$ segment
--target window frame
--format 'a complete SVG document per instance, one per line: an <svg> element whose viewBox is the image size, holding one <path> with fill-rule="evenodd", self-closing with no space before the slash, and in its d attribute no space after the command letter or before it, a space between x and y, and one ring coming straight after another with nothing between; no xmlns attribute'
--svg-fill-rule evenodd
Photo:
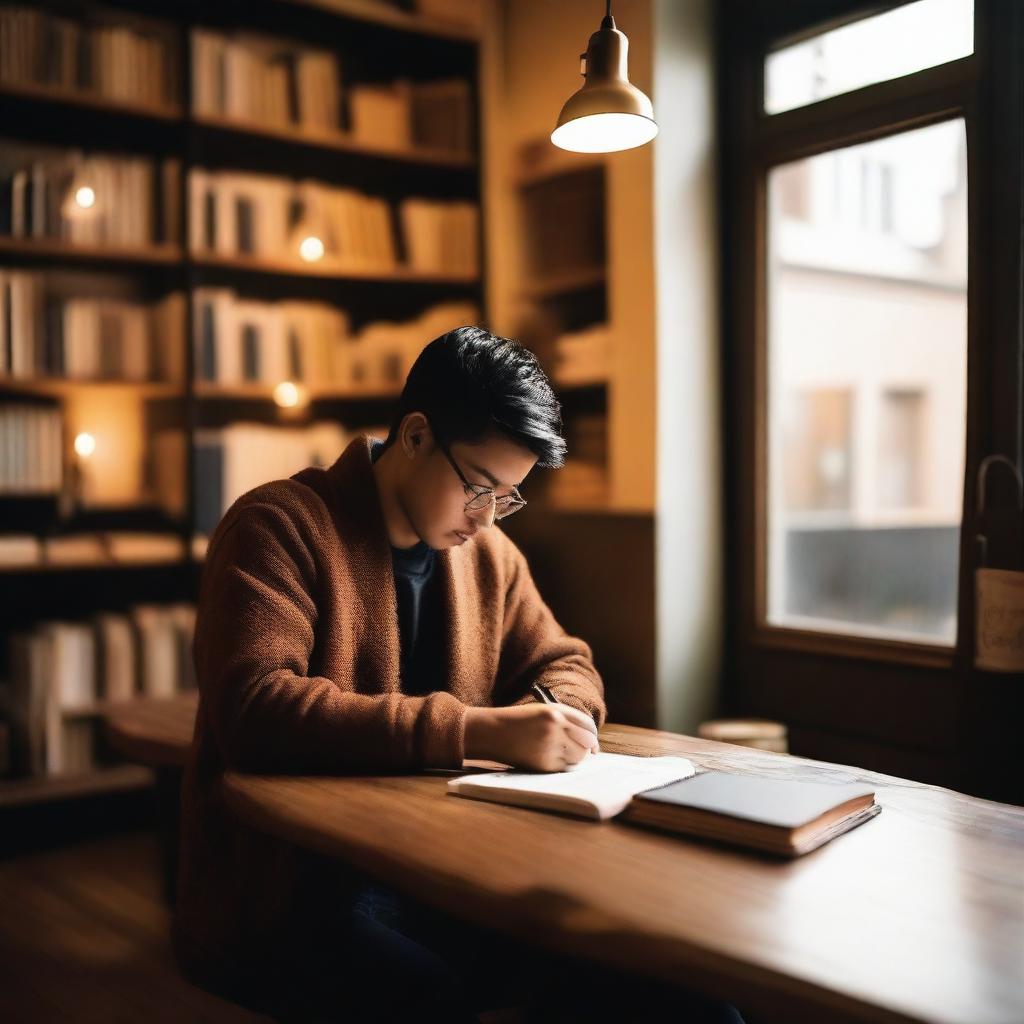
<svg viewBox="0 0 1024 1024"><path fill-rule="evenodd" d="M730 713L780 718L790 727L791 750L829 760L844 759L933 782L985 790L986 783L969 764L972 745L963 725L975 706L968 695L978 683L973 667L973 590L976 468L985 454L1002 451L1021 462L1024 379L1024 344L1021 327L1022 100L1024 5L975 0L975 48L969 57L775 114L763 112L764 56L770 50L903 4L854 0L798 0L782 5L766 0L726 0L719 9L718 111L722 189L720 193L722 354L726 572L723 702ZM767 187L770 168L790 161L961 116L965 123L968 169L967 416L955 648L809 630L767 623Z"/></svg>

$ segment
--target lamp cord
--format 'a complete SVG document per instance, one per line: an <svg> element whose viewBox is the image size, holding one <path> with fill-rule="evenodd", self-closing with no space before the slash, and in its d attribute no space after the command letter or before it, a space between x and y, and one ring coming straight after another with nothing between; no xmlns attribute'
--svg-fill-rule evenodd
<svg viewBox="0 0 1024 1024"><path fill-rule="evenodd" d="M611 17L611 6L612 0L606 0L606 17Z"/></svg>

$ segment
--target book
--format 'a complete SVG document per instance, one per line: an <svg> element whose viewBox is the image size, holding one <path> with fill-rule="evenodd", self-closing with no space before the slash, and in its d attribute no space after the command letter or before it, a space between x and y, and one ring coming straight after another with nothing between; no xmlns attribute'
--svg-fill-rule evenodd
<svg viewBox="0 0 1024 1024"><path fill-rule="evenodd" d="M772 779L712 771L698 771L688 759L675 756L639 757L602 752L590 755L564 772L531 772L513 768L452 778L447 785L448 794L599 820L614 818L623 822L748 847L788 857L803 855L877 815L881 809L870 786Z"/></svg>
<svg viewBox="0 0 1024 1024"><path fill-rule="evenodd" d="M775 779L706 770L685 781L677 781L636 795L620 819L626 822L749 847L787 857L804 855L880 813L871 786L859 784L837 784Z"/></svg>
<svg viewBox="0 0 1024 1024"><path fill-rule="evenodd" d="M448 781L447 792L452 795L563 813L595 820L606 820L621 813L637 793L691 777L697 770L688 759L676 756L641 757L601 752L591 754L564 772L529 772L516 769L459 777Z"/></svg>

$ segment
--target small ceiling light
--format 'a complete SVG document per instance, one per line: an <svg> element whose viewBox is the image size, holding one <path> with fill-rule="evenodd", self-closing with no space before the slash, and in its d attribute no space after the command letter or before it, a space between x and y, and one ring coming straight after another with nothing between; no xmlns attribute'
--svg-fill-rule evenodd
<svg viewBox="0 0 1024 1024"><path fill-rule="evenodd" d="M96 448L96 441L93 435L86 432L82 432L76 435L73 443L75 452L82 458L87 458L93 454Z"/></svg>
<svg viewBox="0 0 1024 1024"><path fill-rule="evenodd" d="M299 247L300 257L307 262L315 262L320 260L324 256L325 250L324 244L320 238L314 235L310 235L303 238Z"/></svg>
<svg viewBox="0 0 1024 1024"><path fill-rule="evenodd" d="M283 381L274 388L273 395L274 402L281 408L295 408L304 403L305 397L304 389L290 381Z"/></svg>
<svg viewBox="0 0 1024 1024"><path fill-rule="evenodd" d="M82 209L90 209L94 206L96 198L94 190L88 186L82 186L77 189L75 193L75 203Z"/></svg>
<svg viewBox="0 0 1024 1024"><path fill-rule="evenodd" d="M589 153L616 152L641 146L652 140L658 132L650 99L629 82L627 63L628 39L616 26L611 13L611 0L606 0L606 13L597 32L591 35L586 54L581 54L581 73L585 79L584 85L565 102L550 140L564 150Z"/></svg>

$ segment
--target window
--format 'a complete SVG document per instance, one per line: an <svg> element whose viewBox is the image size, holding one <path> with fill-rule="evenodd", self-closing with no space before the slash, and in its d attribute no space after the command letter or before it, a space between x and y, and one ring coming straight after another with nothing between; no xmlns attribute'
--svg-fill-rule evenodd
<svg viewBox="0 0 1024 1024"><path fill-rule="evenodd" d="M974 0L918 0L877 16L864 18L778 50L768 55L764 68L764 108L767 113L776 114L869 85L893 79L968 56L974 51L973 25Z"/></svg>
<svg viewBox="0 0 1024 1024"><path fill-rule="evenodd" d="M819 630L907 638L950 646L955 643L958 560L966 427L967 319L967 177L964 121L957 119L830 151L769 171L767 264L769 487L767 622Z"/></svg>
<svg viewBox="0 0 1024 1024"><path fill-rule="evenodd" d="M990 485L988 518L978 513L977 468L987 455L1000 452L1024 466L1024 342L1020 312L1024 305L1024 4L987 0L938 2L721 0L721 180L723 357L727 556L724 714L777 718L788 725L791 751L1002 798L1020 794L1005 781L1020 774L1000 752L1020 749L1010 725L1021 717L1010 687L973 667L977 534L987 533L991 557L1020 549L1018 516L1007 533L1014 496L1002 478Z"/></svg>

